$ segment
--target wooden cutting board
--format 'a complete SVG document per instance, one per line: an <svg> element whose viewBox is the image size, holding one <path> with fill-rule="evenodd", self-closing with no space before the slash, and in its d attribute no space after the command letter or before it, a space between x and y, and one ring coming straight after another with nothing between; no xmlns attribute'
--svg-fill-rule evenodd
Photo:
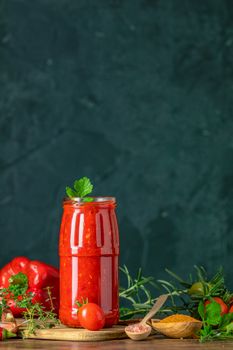
<svg viewBox="0 0 233 350"><path fill-rule="evenodd" d="M70 328L63 325L59 325L55 327L50 329L38 329L35 334L28 334L24 327L20 327L21 331L23 337L29 339L36 339L57 340L80 341L101 341L117 339L121 339L128 338L124 331L125 326L117 325L110 328L105 328L101 330L97 331L91 331L84 329L74 328ZM22 320L18 320L17 323L20 324L22 323Z"/></svg>

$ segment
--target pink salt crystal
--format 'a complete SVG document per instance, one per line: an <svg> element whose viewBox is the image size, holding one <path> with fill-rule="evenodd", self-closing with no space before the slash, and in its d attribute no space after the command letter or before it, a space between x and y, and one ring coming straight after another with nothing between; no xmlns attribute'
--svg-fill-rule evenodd
<svg viewBox="0 0 233 350"><path fill-rule="evenodd" d="M148 330L148 326L140 324L141 323L136 323L136 324L128 326L127 327L127 331L134 333L142 333L147 331Z"/></svg>

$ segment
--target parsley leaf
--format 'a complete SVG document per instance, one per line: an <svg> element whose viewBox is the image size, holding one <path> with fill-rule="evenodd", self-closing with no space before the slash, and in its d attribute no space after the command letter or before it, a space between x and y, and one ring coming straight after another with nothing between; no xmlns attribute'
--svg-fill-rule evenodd
<svg viewBox="0 0 233 350"><path fill-rule="evenodd" d="M93 198L91 197L87 197L83 198L83 201L86 202L92 202L93 200Z"/></svg>
<svg viewBox="0 0 233 350"><path fill-rule="evenodd" d="M17 297L20 295L24 294L28 288L28 278L24 273L20 272L19 273L10 277L9 280L10 286L9 284L8 290L15 296L13 297Z"/></svg>
<svg viewBox="0 0 233 350"><path fill-rule="evenodd" d="M233 322L230 322L226 327L226 333L228 334L232 334L233 332Z"/></svg>
<svg viewBox="0 0 233 350"><path fill-rule="evenodd" d="M87 195L91 193L93 189L93 186L89 178L85 177L79 179L74 182L74 189L70 188L71 187L66 187L66 193L69 198L78 197L82 199L86 202L90 202L93 201L93 198L89 197L84 197Z"/></svg>
<svg viewBox="0 0 233 350"><path fill-rule="evenodd" d="M67 196L71 198L74 197L78 197L77 193L71 188L67 186L66 189L66 194L69 195Z"/></svg>
<svg viewBox="0 0 233 350"><path fill-rule="evenodd" d="M233 331L233 322L232 324L233 318L233 313L230 313L222 315L221 321L219 325L219 329L220 328L223 330L227 330L231 328ZM232 325L232 327L229 327L229 325Z"/></svg>
<svg viewBox="0 0 233 350"><path fill-rule="evenodd" d="M76 192L78 195L78 197L82 198L86 196L88 194L92 192L93 188L93 186L90 181L87 177L84 177L80 179L75 181L74 184L74 188Z"/></svg>
<svg viewBox="0 0 233 350"><path fill-rule="evenodd" d="M221 321L221 309L220 305L217 302L213 301L210 304L206 305L206 319L208 324L211 325L218 325Z"/></svg>

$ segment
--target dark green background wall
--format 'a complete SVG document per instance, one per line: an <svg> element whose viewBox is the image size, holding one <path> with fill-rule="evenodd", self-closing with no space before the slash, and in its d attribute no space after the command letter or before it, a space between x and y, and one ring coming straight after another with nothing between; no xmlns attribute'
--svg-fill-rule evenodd
<svg viewBox="0 0 233 350"><path fill-rule="evenodd" d="M62 199L65 186L78 177L89 176L94 182L97 195L116 195L118 202L118 213L121 242L121 260L134 272L141 265L146 273L158 278L164 276L163 269L168 267L184 275L192 269L193 264L203 264L211 273L221 264L225 267L228 280L233 284L232 264L233 260L233 103L233 1L221 0L164 0L0 0L0 235L0 265L17 255L25 255L58 265L57 248Z"/></svg>

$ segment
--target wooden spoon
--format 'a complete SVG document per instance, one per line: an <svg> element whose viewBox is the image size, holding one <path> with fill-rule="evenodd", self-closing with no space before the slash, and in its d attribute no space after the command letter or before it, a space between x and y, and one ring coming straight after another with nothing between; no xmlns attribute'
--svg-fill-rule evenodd
<svg viewBox="0 0 233 350"><path fill-rule="evenodd" d="M168 294L164 295L161 295L151 309L141 321L132 325L125 327L125 331L129 338L133 340L142 340L146 338L150 335L152 329L151 326L147 325L146 322L150 319L151 319L154 314L160 309L167 299L168 298Z"/></svg>
<svg viewBox="0 0 233 350"><path fill-rule="evenodd" d="M201 329L202 325L202 322L197 320L195 321L174 322L161 322L153 321L152 319L152 327L157 331L170 338L189 338L193 336L197 331Z"/></svg>

